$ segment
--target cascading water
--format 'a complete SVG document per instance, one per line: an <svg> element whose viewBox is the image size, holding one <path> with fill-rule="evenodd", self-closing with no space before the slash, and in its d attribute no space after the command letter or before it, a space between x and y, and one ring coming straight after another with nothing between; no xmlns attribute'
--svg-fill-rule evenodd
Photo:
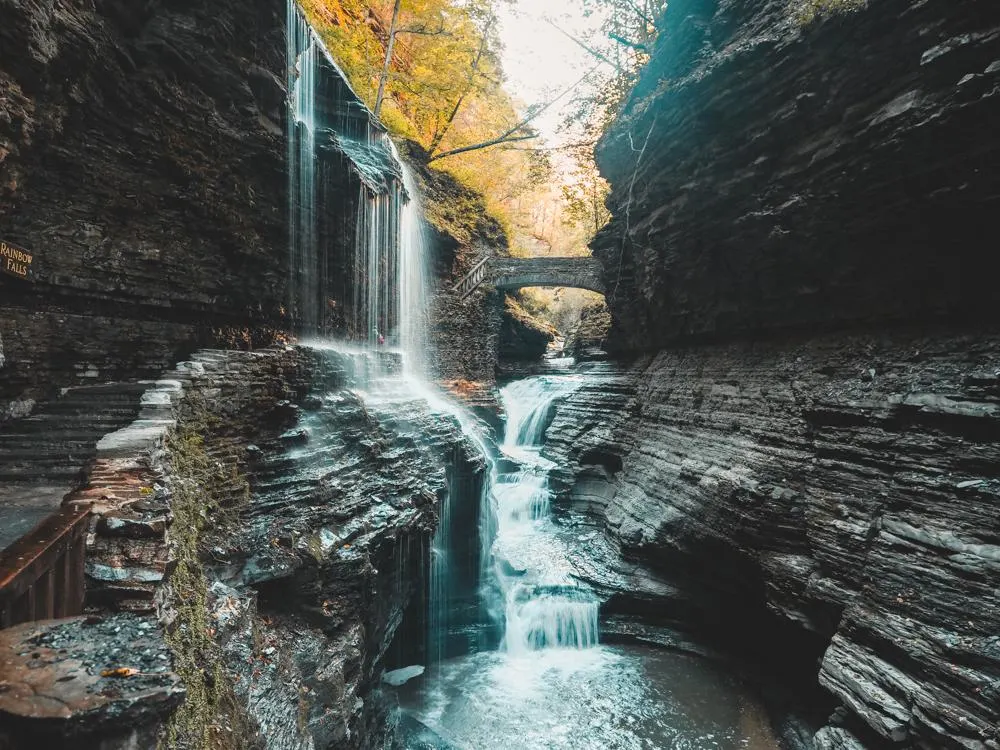
<svg viewBox="0 0 1000 750"><path fill-rule="evenodd" d="M434 537L400 540L395 557L398 565L416 556L427 579L424 617L427 626L426 665L404 664L386 682L397 686L424 674L425 680L399 688L418 690L411 710L419 719L447 736L451 747L481 750L508 748L744 748L732 709L741 702L730 684L680 658L653 651L598 645L598 598L575 577L566 544L574 544L573 529L556 524L550 513L549 474L554 466L541 455L545 430L557 402L582 384L575 375L537 377L509 385L502 394L509 421L499 458L486 460L489 478L479 501L458 476L441 504ZM429 388L422 378L427 359L428 266L417 184L386 135L350 88L292 0L288 0L289 188L290 315L301 334L326 336L340 330L340 342L324 339L316 345L338 350L354 395L344 402L358 405L367 418L402 428L412 414L430 406L444 417L457 419L485 457L489 453L476 419ZM477 572L489 613L504 630L502 650L475 651L484 631L475 596ZM321 464L337 452L323 448L350 438L331 431L318 437L312 453ZM331 395L330 411L314 415L316 431L345 408L340 395ZM415 575L400 567L396 581ZM371 483L378 493L378 477L357 478Z"/></svg>
<svg viewBox="0 0 1000 750"><path fill-rule="evenodd" d="M427 376L428 336L431 280L430 275L430 257L420 189L412 169L401 160L404 186L409 199L403 207L400 226L399 286L400 302L400 313L398 326L400 346L404 354L404 368L407 373L421 379Z"/></svg>
<svg viewBox="0 0 1000 750"><path fill-rule="evenodd" d="M492 484L481 513L482 576L491 615L504 625L502 648L475 652L432 665L422 681L399 688L400 703L412 718L399 747L446 747L461 750L593 750L701 749L730 750L778 748L755 704L731 678L696 659L643 646L611 646L598 644L598 596L578 579L569 545L586 543L570 518L553 519L549 478L554 465L543 456L545 434L559 403L587 381L585 376L560 374L535 377L509 384L501 393L508 420L499 458L492 462ZM447 621L446 609L432 623ZM449 524L454 535L462 532L453 521ZM449 603L443 595L438 606Z"/></svg>
<svg viewBox="0 0 1000 750"><path fill-rule="evenodd" d="M287 0L288 134L289 314L299 335L341 338L368 350L406 352L406 371L418 375L426 356L428 261L417 181L383 128L379 126L350 86L294 0Z"/></svg>
<svg viewBox="0 0 1000 750"><path fill-rule="evenodd" d="M403 409L416 399L430 400L444 413L455 414L456 408L431 392L423 380L428 350L429 260L418 181L391 141L354 94L294 0L287 0L288 127L290 294L290 313L298 332L313 339L314 347L337 350L348 369L349 381L367 405L376 411ZM441 507L438 527L429 545L427 606L429 659L433 664L442 660L454 585L450 522L453 499L450 492ZM340 303L329 298L331 254L348 255L342 266L347 281ZM322 231L328 212L346 209L355 212L339 224L339 238ZM344 304L339 332L326 323L328 308Z"/></svg>
<svg viewBox="0 0 1000 750"><path fill-rule="evenodd" d="M286 21L287 37L286 52L287 74L287 89L290 98L287 134L288 162L288 211L290 270L289 280L291 315L302 332L315 333L320 325L320 281L317 248L317 179L316 138L317 134L316 99L318 44L310 28L293 0L288 0Z"/></svg>
<svg viewBox="0 0 1000 750"><path fill-rule="evenodd" d="M576 581L557 541L550 515L549 474L554 465L541 456L545 431L557 402L580 386L580 378L572 376L541 376L513 383L502 389L502 399L508 418L502 451L508 462L499 462L498 467L513 462L516 469L495 472L492 489L492 512L496 519L495 538L482 540L492 551L494 575L502 598L505 624L504 647L512 655L550 647L589 648L598 642L598 599L591 591Z"/></svg>

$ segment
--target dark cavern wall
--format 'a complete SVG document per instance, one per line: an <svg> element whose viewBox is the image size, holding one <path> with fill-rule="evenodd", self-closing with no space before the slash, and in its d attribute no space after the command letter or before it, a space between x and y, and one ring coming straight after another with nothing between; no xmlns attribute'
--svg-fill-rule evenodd
<svg viewBox="0 0 1000 750"><path fill-rule="evenodd" d="M622 115L597 149L600 166L613 185L614 219L593 245L606 267L616 331L609 339L626 350L650 350L677 339L947 317L995 321L995 214L1000 196L1000 144L994 134L1000 110L1000 7L985 0L881 1L863 10L804 25L786 0L741 1L679 0L669 5L658 47Z"/></svg>
<svg viewBox="0 0 1000 750"><path fill-rule="evenodd" d="M773 668L793 658L804 660L807 682L834 700L811 729L817 749L1000 747L997 569L1000 444L1000 328L997 324L995 229L1000 197L1000 6L988 0L887 0L806 23L785 0L677 0L668 6L657 49L621 116L597 149L601 168L612 184L613 221L594 243L604 264L614 326L607 342L633 365L568 397L549 432L549 456L566 465L558 476L565 504L586 511L603 534L580 550L579 570L611 596L605 612L608 630L668 641L677 624L734 635Z"/></svg>

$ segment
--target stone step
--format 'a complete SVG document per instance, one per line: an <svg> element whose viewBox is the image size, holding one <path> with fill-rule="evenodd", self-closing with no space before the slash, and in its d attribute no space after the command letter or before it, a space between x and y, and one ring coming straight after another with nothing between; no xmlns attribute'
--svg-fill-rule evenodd
<svg viewBox="0 0 1000 750"><path fill-rule="evenodd" d="M0 482L34 483L41 484L57 483L65 484L68 492L77 480L82 477L83 466L70 466L66 465L60 466L44 466L40 467L34 464L15 466L4 465L0 464Z"/></svg>
<svg viewBox="0 0 1000 750"><path fill-rule="evenodd" d="M134 397L140 395L156 381L150 380L141 380L137 381L111 382L100 384L72 387L66 390L66 397L71 395L78 396L83 395L103 399L116 396L125 396Z"/></svg>
<svg viewBox="0 0 1000 750"><path fill-rule="evenodd" d="M57 446L29 448L12 449L0 447L0 462L15 464L34 464L38 465L57 464L61 461L86 461L96 453L92 447L82 447L74 449L70 449Z"/></svg>
<svg viewBox="0 0 1000 750"><path fill-rule="evenodd" d="M93 448L97 443L94 435L89 432L83 433L59 433L52 435L47 435L43 433L25 434L0 434L0 453L5 449L15 450L22 449L48 448L53 446L68 447L75 449L82 448Z"/></svg>
<svg viewBox="0 0 1000 750"><path fill-rule="evenodd" d="M47 429L57 429L61 426L69 427L74 426L78 429L100 429L108 425L119 425L127 423L132 420L139 409L137 404L135 409L125 413L105 412L99 413L89 412L78 415L54 414L39 414L12 422L9 428L12 431L16 429L38 430Z"/></svg>
<svg viewBox="0 0 1000 750"><path fill-rule="evenodd" d="M127 419L139 409L139 401L138 397L133 401L128 401L109 403L104 401L86 402L80 402L76 401L50 404L40 408L37 412L26 419L39 416L60 417L70 419L78 418L82 416L112 416Z"/></svg>

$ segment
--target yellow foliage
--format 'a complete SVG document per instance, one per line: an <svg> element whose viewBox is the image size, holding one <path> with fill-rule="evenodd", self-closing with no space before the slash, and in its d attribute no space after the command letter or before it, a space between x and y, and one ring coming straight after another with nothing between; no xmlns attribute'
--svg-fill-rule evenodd
<svg viewBox="0 0 1000 750"><path fill-rule="evenodd" d="M407 0L403 3L386 96L380 115L391 134L413 140L436 154L495 138L522 119L510 96L503 88L496 27L491 0ZM392 19L393 0L300 0L304 11L360 97L374 109ZM511 227L511 202L538 183L540 157L535 153L500 146L450 157L431 163L484 196L487 210L507 228Z"/></svg>

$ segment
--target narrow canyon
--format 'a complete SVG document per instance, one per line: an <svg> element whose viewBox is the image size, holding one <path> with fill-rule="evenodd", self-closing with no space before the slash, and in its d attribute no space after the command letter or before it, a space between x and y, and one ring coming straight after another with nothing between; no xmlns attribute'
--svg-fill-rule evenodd
<svg viewBox="0 0 1000 750"><path fill-rule="evenodd" d="M542 26L581 57L570 86L529 107L514 86L513 18L541 10L526 0L303 0L0 0L0 749L162 750L649 750L1000 750L1000 3L984 0L559 0ZM598 70L604 78L590 122L562 121L573 142L547 143L545 119ZM568 18L607 24L586 40Z"/></svg>

